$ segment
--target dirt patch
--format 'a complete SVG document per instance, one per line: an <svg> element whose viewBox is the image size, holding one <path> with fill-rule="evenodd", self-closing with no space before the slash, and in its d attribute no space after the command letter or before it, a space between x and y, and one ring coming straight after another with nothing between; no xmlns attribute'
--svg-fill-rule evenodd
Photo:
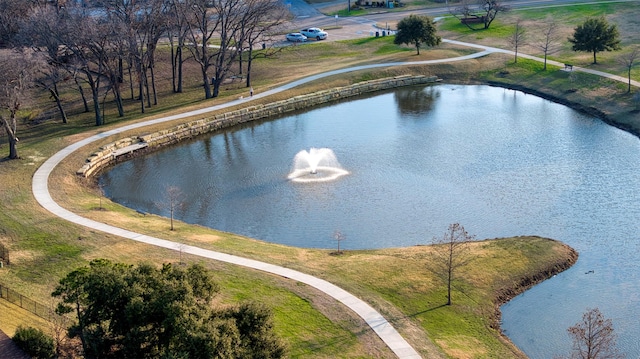
<svg viewBox="0 0 640 359"><path fill-rule="evenodd" d="M474 338L466 336L462 336L456 339L449 339L446 341L436 341L450 357L460 359L470 359L486 356L486 350L479 341Z"/></svg>
<svg viewBox="0 0 640 359"><path fill-rule="evenodd" d="M189 239L195 241L193 242L206 243L214 243L222 239L221 237L217 235L207 234L195 234L197 235L190 236Z"/></svg>

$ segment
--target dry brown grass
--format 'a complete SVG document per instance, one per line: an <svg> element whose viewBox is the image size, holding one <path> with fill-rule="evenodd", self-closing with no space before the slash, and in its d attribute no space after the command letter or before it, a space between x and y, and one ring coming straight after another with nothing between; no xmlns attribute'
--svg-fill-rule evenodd
<svg viewBox="0 0 640 359"><path fill-rule="evenodd" d="M12 338L18 326L23 325L29 322L29 326L40 329L47 333L51 333L51 323L39 317L20 307L0 298L0 330Z"/></svg>

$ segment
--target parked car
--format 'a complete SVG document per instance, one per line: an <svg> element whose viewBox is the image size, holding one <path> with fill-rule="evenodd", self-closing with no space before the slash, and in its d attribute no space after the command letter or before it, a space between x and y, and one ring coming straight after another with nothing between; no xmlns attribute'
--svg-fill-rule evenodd
<svg viewBox="0 0 640 359"><path fill-rule="evenodd" d="M327 38L328 37L328 33L319 28L311 27L313 28L309 28L303 29L299 32L308 38L312 38L318 40L323 40Z"/></svg>
<svg viewBox="0 0 640 359"><path fill-rule="evenodd" d="M286 38L288 41L295 42L303 42L307 41L307 37L305 35L295 32L297 33L290 33L286 34Z"/></svg>

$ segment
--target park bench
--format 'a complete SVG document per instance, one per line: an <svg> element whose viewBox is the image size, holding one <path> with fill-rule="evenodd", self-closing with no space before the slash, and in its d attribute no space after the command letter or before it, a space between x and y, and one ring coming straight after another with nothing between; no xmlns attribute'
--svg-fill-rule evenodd
<svg viewBox="0 0 640 359"><path fill-rule="evenodd" d="M484 23L485 19L485 17L483 16L478 16L474 15L469 17L461 18L460 20L462 24L469 24Z"/></svg>

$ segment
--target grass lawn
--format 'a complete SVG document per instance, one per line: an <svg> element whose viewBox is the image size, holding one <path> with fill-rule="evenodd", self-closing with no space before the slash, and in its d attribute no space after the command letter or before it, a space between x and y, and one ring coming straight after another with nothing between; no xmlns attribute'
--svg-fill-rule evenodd
<svg viewBox="0 0 640 359"><path fill-rule="evenodd" d="M100 144L93 144L70 155L54 172L50 181L53 196L62 206L89 218L158 237L274 263L322 277L357 295L379 310L425 358L519 358L524 356L499 333L497 304L519 290L547 276L573 260L575 253L561 243L537 237L521 237L477 242L469 245L476 260L463 270L455 284L453 306L443 306L446 301L443 282L425 267L433 253L430 246L346 252L339 256L330 255L330 251L285 247L178 222L175 231L169 231L168 219L150 215L143 215L102 198L94 182L76 177L75 172ZM184 94L171 94L167 49L161 49L156 62L160 102L141 116L136 100L126 100L126 117L117 118L113 104L106 102L106 126L95 127L90 113L85 113L70 89L64 96L71 119L65 126L55 120L22 122L18 132L20 160L0 162L0 242L10 249L11 264L0 269L0 283L44 304L51 302L50 294L59 279L71 270L98 257L129 263L199 262L214 270L222 288L220 304L243 300L257 300L267 303L274 311L277 331L289 345L291 357L335 358L390 358L394 356L361 319L312 288L278 277L140 244L73 225L48 213L35 202L31 194L31 177L38 166L47 158L72 142L117 126L166 114L218 104L248 93L242 82L224 85L219 98L204 101L198 73L193 63L187 64ZM633 131L640 126L632 95L620 84L582 73L569 73L553 67L542 72L542 64L521 59L514 65L512 56L497 54L463 63L400 67L356 72L318 81L258 101L270 102L301 94L375 78L407 74L437 75L446 81L460 83L493 83L537 92L588 110L596 107L608 120ZM423 60L459 56L474 50L446 44L417 54L410 47L393 45L391 36L290 47L273 58L255 60L252 75L257 93L316 72L369 63ZM535 23L551 15L561 24L564 38L586 16L606 15L611 22L618 19L624 47L637 43L635 36L640 6L636 3L624 3L510 12L499 18L489 31L471 31L449 19L439 25L442 37L508 48L506 39L516 16L522 16L533 37ZM599 65L589 65L590 54L574 53L564 45L552 58L582 66L622 74L614 53L599 54ZM0 329L10 334L18 324L47 327L36 318L3 306L0 310ZM44 94L31 112L32 117L53 107ZM142 129L146 133L177 124L172 123ZM323 66L311 68L302 60L310 58ZM520 51L536 55L535 46ZM0 142L0 152L9 152L5 142ZM115 141L113 137L104 139L102 144Z"/></svg>

